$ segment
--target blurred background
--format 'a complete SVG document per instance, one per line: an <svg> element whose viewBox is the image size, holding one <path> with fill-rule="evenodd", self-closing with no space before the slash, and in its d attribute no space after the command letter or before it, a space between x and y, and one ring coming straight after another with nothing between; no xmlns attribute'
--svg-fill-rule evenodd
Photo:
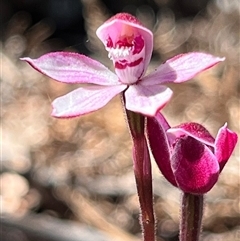
<svg viewBox="0 0 240 241"><path fill-rule="evenodd" d="M36 58L51 51L72 51L82 53L100 61L111 69L112 65L102 44L95 35L96 29L107 19L116 13L125 11L134 14L154 33L154 51L149 71L176 54L193 51L204 51L220 57L225 56L227 60L213 68L200 74L193 80L185 84L169 86L174 90L173 98L163 111L172 126L182 122L195 121L205 125L214 137L219 129L226 121L230 129L240 134L240 35L240 0L204 0L200 1L182 0L124 0L120 1L104 0L0 0L1 94L1 122L2 126L1 143L1 225L0 234L3 241L90 241L94 240L134 241L141 240L141 230L139 224L139 206L132 169L131 150L132 145L125 122L119 97L115 98L105 107L99 111L79 118L69 119L55 119L50 116L52 100L68 92L77 87L56 82L41 75L18 58L26 56ZM205 196L204 220L202 241L240 241L240 230L239 175L240 152L238 144L233 155L223 171L217 185ZM157 241L178 241L178 233L180 192L166 182L154 164L153 168L156 216L158 220L157 227Z"/></svg>

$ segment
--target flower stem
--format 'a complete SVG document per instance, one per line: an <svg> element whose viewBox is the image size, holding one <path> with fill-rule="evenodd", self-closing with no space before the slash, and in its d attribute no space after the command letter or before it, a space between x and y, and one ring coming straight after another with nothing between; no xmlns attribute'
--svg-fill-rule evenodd
<svg viewBox="0 0 240 241"><path fill-rule="evenodd" d="M137 113L127 110L126 109L126 113L128 121L129 128L132 136L133 142L133 161L134 171L136 182L139 199L140 204L141 214L140 222L142 227L143 237L144 241L155 241L155 221L153 207L153 201L152 180L151 163L150 159L149 152L145 136L145 117Z"/></svg>
<svg viewBox="0 0 240 241"><path fill-rule="evenodd" d="M201 226L203 214L203 195L195 195L187 193L183 193L182 202L181 216L180 229L180 241L198 241L201 231Z"/></svg>

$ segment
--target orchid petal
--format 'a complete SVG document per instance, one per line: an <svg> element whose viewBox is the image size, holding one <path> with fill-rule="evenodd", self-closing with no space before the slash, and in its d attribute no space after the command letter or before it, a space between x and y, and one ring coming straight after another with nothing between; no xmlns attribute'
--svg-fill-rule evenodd
<svg viewBox="0 0 240 241"><path fill-rule="evenodd" d="M167 136L166 135L163 127L157 119L153 117L148 117L147 120L147 131L149 143L153 156L160 170L166 179L173 185L177 187L177 183L176 182L171 168L170 161L170 148L168 144ZM158 117L161 118L161 116Z"/></svg>
<svg viewBox="0 0 240 241"><path fill-rule="evenodd" d="M123 91L126 87L125 85L109 86L106 87L104 86L91 85L83 88L79 88L65 95L54 100L52 104L53 106L52 116L65 118L78 116L86 114L92 112L101 108L107 104L111 99L119 93Z"/></svg>
<svg viewBox="0 0 240 241"><path fill-rule="evenodd" d="M125 93L126 103L126 108L131 111L140 113L147 116L154 116L157 112L159 110L163 108L167 103L170 99L172 95L172 90L165 86L143 86L140 84L136 84L138 85L130 85L128 89L127 89Z"/></svg>
<svg viewBox="0 0 240 241"><path fill-rule="evenodd" d="M219 129L216 139L215 144L215 154L220 166L220 169L221 171L230 157L236 145L238 137L236 133L232 131L227 128L227 122L224 126Z"/></svg>
<svg viewBox="0 0 240 241"><path fill-rule="evenodd" d="M181 138L177 140L175 144L171 161L172 169L177 183L179 188L185 192L189 193L198 194L203 194L209 191L214 185L217 181L219 176L219 165L216 158L212 152L208 147L192 137L187 136Z"/></svg>
<svg viewBox="0 0 240 241"><path fill-rule="evenodd" d="M175 138L178 138L183 135L187 135L192 137L197 140L203 143L204 144L214 147L214 144L215 140L206 128L199 124L197 123L191 122L189 123L185 123L178 125L180 126L169 128L171 129L167 130L167 133L175 136Z"/></svg>
<svg viewBox="0 0 240 241"><path fill-rule="evenodd" d="M68 83L88 83L102 85L116 85L121 84L118 79L116 75L103 65L97 61L83 55L77 53L67 52L55 52L46 54L37 59L32 59L27 57L20 59L27 62L34 68L41 73L57 81Z"/></svg>
<svg viewBox="0 0 240 241"><path fill-rule="evenodd" d="M141 83L143 85L155 85L165 83L181 83L189 80L199 73L211 67L224 60L226 58L222 58L211 56L213 55L197 52L190 53L178 55L168 60L157 68L156 71L147 76L143 77Z"/></svg>

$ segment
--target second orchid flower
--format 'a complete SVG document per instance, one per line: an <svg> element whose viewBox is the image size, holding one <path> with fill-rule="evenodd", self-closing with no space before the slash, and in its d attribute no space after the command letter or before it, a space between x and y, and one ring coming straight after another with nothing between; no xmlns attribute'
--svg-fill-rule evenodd
<svg viewBox="0 0 240 241"><path fill-rule="evenodd" d="M214 140L208 130L198 123L185 123L171 128L162 114L158 113L155 118L148 118L147 128L150 145L153 155L158 166L164 176L170 183L179 188L184 192L199 195L206 193L216 184L220 173L230 157L234 149L237 142L237 134L228 129L226 124L219 129L217 136Z"/></svg>

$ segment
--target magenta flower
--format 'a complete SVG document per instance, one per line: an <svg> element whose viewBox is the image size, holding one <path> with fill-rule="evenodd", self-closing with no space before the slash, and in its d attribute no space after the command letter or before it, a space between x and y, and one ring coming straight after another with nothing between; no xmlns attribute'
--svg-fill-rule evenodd
<svg viewBox="0 0 240 241"><path fill-rule="evenodd" d="M78 116L92 112L99 109L107 104L116 95L123 92L124 100L127 109L148 116L154 116L160 109L164 107L171 97L172 91L163 84L168 83L179 83L184 82L192 78L200 72L213 66L224 59L203 53L191 53L179 55L167 61L161 65L150 75L144 76L152 55L153 43L153 36L151 31L141 25L139 21L131 15L126 13L120 13L110 19L97 29L97 35L105 46L110 58L113 62L115 69L115 73L112 72L103 65L97 61L80 54L65 52L57 52L44 55L37 59L22 58L38 71L58 81L66 83L87 84L65 95L54 100L52 104L53 108L52 115L56 117L71 117Z"/></svg>
<svg viewBox="0 0 240 241"><path fill-rule="evenodd" d="M186 193L198 194L198 195L206 193L214 186L218 179L220 173L230 157L237 142L237 134L228 129L226 124L219 129L216 139L214 139L208 131L202 125L195 123L185 123L173 128L170 127L163 116L159 112L155 118L148 118L147 127L150 145L154 157L162 173L169 182Z"/></svg>

